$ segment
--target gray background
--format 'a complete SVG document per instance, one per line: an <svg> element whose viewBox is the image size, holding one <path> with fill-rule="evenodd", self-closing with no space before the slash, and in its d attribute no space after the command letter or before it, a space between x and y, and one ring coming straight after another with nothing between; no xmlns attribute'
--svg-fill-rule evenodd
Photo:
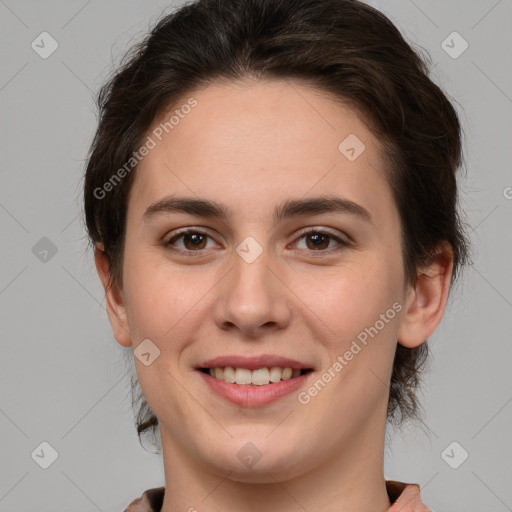
<svg viewBox="0 0 512 512"><path fill-rule="evenodd" d="M139 447L130 406L129 382L123 362L125 350L113 338L104 307L104 296L86 241L81 218L81 179L85 157L96 123L93 94L128 47L140 38L170 4L163 1L30 1L0 0L1 73L0 77L1 133L1 159L0 218L2 229L2 263L0 273L0 311L2 326L0 369L0 512L121 511L147 488L164 485L162 458ZM461 196L475 249L473 267L468 269L451 298L444 319L430 341L434 358L423 388L424 426L408 426L402 434L395 434L386 455L385 478L420 483L424 501L434 512L512 511L512 343L512 272L510 268L512 241L512 151L512 31L512 4L510 0L435 1L385 0L372 3L386 13L409 39L431 53L434 78L457 103L464 124L467 177L461 181ZM45 60L30 47L43 30L49 32L60 46ZM48 469L42 469L30 455L45 440L58 452L58 457ZM470 44L459 58L450 57L440 44L455 30ZM452 465L461 459L462 448L470 455L456 470L449 466L441 454L455 440L461 447L449 452ZM51 240L58 252L43 257L44 236Z"/></svg>

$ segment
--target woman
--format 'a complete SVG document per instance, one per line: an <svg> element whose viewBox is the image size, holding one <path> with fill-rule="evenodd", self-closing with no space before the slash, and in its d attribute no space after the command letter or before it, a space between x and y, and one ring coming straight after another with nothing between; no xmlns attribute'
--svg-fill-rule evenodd
<svg viewBox="0 0 512 512"><path fill-rule="evenodd" d="M451 286L467 257L467 241L458 215L456 174L462 159L459 120L451 102L428 77L427 67L383 13L355 0L199 0L162 19L99 94L100 123L88 157L84 194L86 221L99 276L105 289L108 316L118 344L132 348L142 402L138 418L138 434L159 428L165 471L165 487L151 489L129 505L128 511L222 510L337 511L427 511L416 484L386 481L383 472L385 425L419 417L416 385L428 352L426 342L441 321Z"/></svg>

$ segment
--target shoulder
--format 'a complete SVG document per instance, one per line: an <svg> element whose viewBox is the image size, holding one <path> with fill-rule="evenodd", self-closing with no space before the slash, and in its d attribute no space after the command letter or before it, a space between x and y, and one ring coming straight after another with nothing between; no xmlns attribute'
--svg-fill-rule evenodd
<svg viewBox="0 0 512 512"><path fill-rule="evenodd" d="M420 491L420 486L414 483L410 483L388 480L386 484L387 489L392 505L387 512L432 512L422 501Z"/></svg>
<svg viewBox="0 0 512 512"><path fill-rule="evenodd" d="M159 487L146 490L141 497L133 500L123 512L160 512L162 505L165 491L165 487Z"/></svg>
<svg viewBox="0 0 512 512"><path fill-rule="evenodd" d="M392 505L388 512L431 512L429 508L422 502L419 485L414 483L409 483L387 480L386 486ZM162 505L165 491L165 487L159 487L146 490L141 497L133 500L123 512L160 512Z"/></svg>

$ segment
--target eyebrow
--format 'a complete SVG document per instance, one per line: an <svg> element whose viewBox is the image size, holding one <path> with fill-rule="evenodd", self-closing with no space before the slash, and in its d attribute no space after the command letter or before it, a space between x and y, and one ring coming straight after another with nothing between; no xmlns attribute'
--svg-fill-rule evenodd
<svg viewBox="0 0 512 512"><path fill-rule="evenodd" d="M326 213L337 213L352 214L368 222L373 223L372 217L369 211L359 204L347 199L336 196L321 196L305 199L289 199L276 207L273 216L274 226L286 218L297 216L318 215ZM143 214L143 220L148 221L153 218L170 213L183 213L208 218L216 218L225 221L232 216L232 211L224 204L209 200L191 197L168 196L149 206Z"/></svg>

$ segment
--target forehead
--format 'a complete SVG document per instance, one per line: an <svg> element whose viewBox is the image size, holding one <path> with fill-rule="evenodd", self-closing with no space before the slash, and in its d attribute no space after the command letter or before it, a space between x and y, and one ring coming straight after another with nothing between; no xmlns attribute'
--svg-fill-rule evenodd
<svg viewBox="0 0 512 512"><path fill-rule="evenodd" d="M325 93L300 82L279 80L247 83L219 83L191 92L161 116L148 133L156 144L139 164L130 196L129 208L140 217L143 208L169 193L220 199L233 205L233 210L241 210L277 200L338 191L358 202L371 202L372 195L389 193L380 145L356 111Z"/></svg>

